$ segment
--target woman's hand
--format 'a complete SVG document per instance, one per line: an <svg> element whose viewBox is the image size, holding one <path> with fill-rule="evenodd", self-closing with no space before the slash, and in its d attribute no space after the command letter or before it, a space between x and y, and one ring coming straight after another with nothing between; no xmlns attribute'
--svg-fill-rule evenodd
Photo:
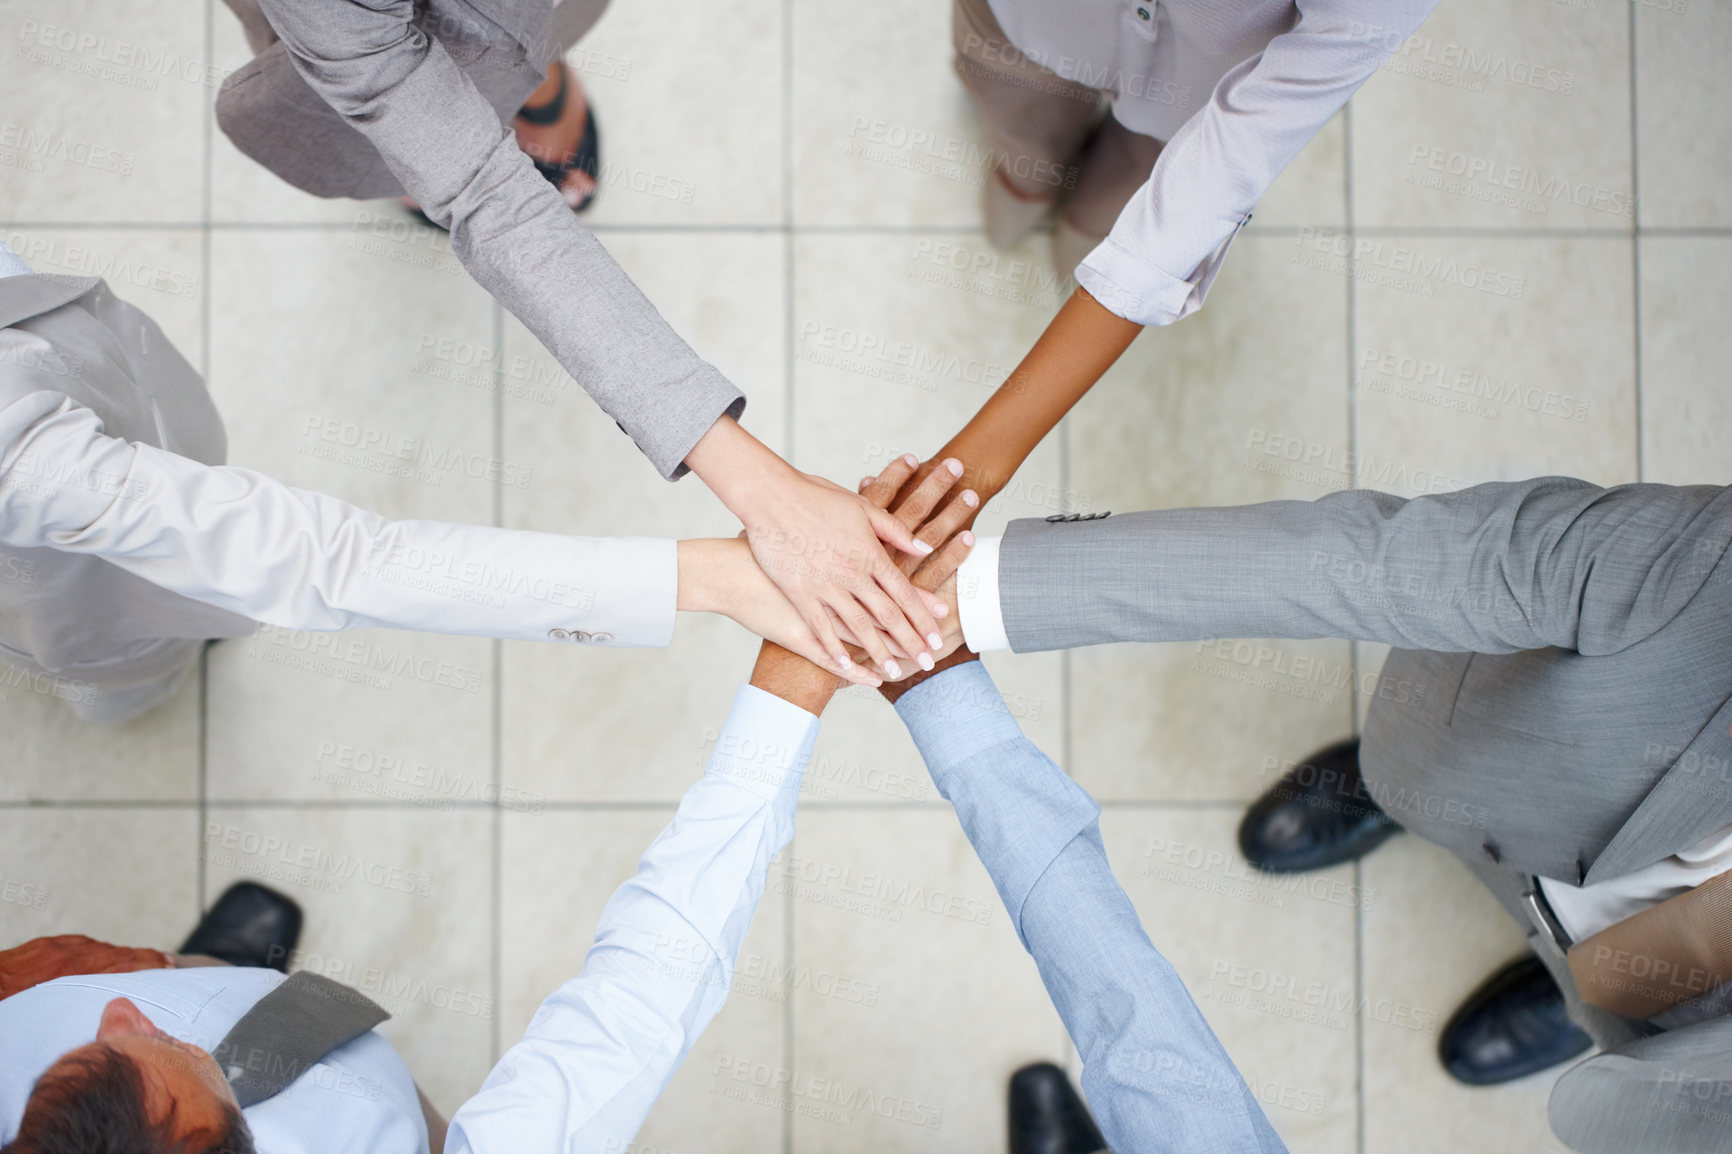
<svg viewBox="0 0 1732 1154"><path fill-rule="evenodd" d="M902 674L891 645L918 664L943 642L936 621L949 610L941 600L919 592L885 550L886 544L917 560L931 552L931 545L916 540L910 526L859 496L792 468L726 416L715 423L686 460L743 523L753 556L798 612L826 656L821 663L843 677L858 681L842 639L851 635L874 664L894 677Z"/></svg>
<svg viewBox="0 0 1732 1154"><path fill-rule="evenodd" d="M975 542L974 535L966 529L980 510L979 495L966 488L938 508L943 499L964 473L962 462L950 458L920 466L911 455L894 461L878 476L864 478L860 483L862 495L880 509L895 503L892 514L938 551L924 560L907 559L901 564L916 586L944 598L949 611L942 618L942 643L933 650L933 663L920 662L920 669L926 672L961 647L963 640L959 615L954 610L956 599L955 573Z"/></svg>

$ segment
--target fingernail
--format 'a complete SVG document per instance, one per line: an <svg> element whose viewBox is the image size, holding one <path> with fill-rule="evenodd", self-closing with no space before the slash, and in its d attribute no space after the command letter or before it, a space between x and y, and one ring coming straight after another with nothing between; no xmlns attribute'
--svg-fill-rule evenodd
<svg viewBox="0 0 1732 1154"><path fill-rule="evenodd" d="M853 663L850 657L846 653L836 654L836 658L840 666L845 669L852 668Z"/></svg>
<svg viewBox="0 0 1732 1154"><path fill-rule="evenodd" d="M965 530L960 535L961 540L965 546L972 547L975 543L975 536L971 531Z"/></svg>
<svg viewBox="0 0 1732 1154"><path fill-rule="evenodd" d="M940 633L936 631L927 635L926 640L934 649L943 647L943 639ZM947 611L947 606L944 606L945 610Z"/></svg>
<svg viewBox="0 0 1732 1154"><path fill-rule="evenodd" d="M934 669L935 663L931 655L926 653L922 653L918 656L917 660L922 670L929 672Z"/></svg>
<svg viewBox="0 0 1732 1154"><path fill-rule="evenodd" d="M862 489L871 484L874 478L870 476L868 476L861 479L858 487Z"/></svg>
<svg viewBox="0 0 1732 1154"><path fill-rule="evenodd" d="M886 675L892 679L898 679L902 676L899 667L894 660L886 660L883 666Z"/></svg>
<svg viewBox="0 0 1732 1154"><path fill-rule="evenodd" d="M934 616L940 618L947 616L949 611L947 604L940 602L932 606L932 611Z"/></svg>
<svg viewBox="0 0 1732 1154"><path fill-rule="evenodd" d="M946 467L951 474L956 477L961 477L964 470L960 461L953 459L946 461Z"/></svg>
<svg viewBox="0 0 1732 1154"><path fill-rule="evenodd" d="M914 543L916 552L922 555L926 555L933 552L933 546L917 538Z"/></svg>
<svg viewBox="0 0 1732 1154"><path fill-rule="evenodd" d="M965 490L962 495L962 499L966 505L972 508L978 506L979 502L979 496L972 490Z"/></svg>
<svg viewBox="0 0 1732 1154"><path fill-rule="evenodd" d="M882 679L876 676L871 676L863 683L872 688L880 688L884 683Z"/></svg>

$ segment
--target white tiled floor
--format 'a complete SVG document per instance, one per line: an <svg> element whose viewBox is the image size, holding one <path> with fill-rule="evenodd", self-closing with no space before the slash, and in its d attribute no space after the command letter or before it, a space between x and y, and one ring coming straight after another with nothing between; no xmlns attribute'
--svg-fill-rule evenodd
<svg viewBox="0 0 1732 1154"><path fill-rule="evenodd" d="M982 523L1044 513L1314 497L1356 482L1404 493L1553 471L1609 481L1722 482L1732 258L1727 2L1445 0L1434 18L1276 182L1199 316L1142 337ZM278 876L310 912L303 962L336 974L387 975L392 1037L447 1111L472 1090L545 993L578 966L601 906L692 779L754 645L724 620L688 620L670 652L604 652L381 633L344 638L369 653L429 655L464 672L458 684L345 681L342 654L315 649L321 672L284 663L322 639L273 633L216 647L200 685L119 733L82 728L56 702L16 689L0 697L7 761L0 776L0 944L68 930L167 947L231 877L274 870L234 848L248 831L382 861L425 893ZM391 206L314 201L279 183L231 147L209 117L215 81L247 55L231 16L216 0L120 9L92 0L0 0L0 233L44 271L100 273L157 319L209 381L229 426L231 460L386 512L577 532L727 533L728 515L695 481L670 487L459 268L441 236L404 225ZM988 252L977 218L981 172L896 143L979 139L950 63L945 0L849 5L754 0L693 10L675 28L648 4L620 0L575 55L602 119L608 170L591 223L673 324L750 394L749 427L801 465L850 482L900 449L935 449L1025 350L1068 287L1060 277L948 276L951 255ZM989 661L1029 732L1104 801L1106 841L1133 900L1296 1152L1548 1151L1544 1078L1489 1092L1456 1088L1435 1065L1436 1028L1486 971L1521 949L1516 930L1446 855L1407 839L1306 889L1247 876L1232 848L1236 814L1289 760L1354 729L1378 647L1272 642L1285 655L1316 657L1317 678L1255 677L1255 646L1120 647ZM978 865L886 707L850 692L830 711L789 874L766 902L747 945L747 976L645 1130L640 1151L1001 1151L1004 1077L1025 1060L1075 1058ZM313 451L331 422L425 438L505 462L524 485L388 476ZM721 1072L746 1065L807 1074L915 1102L936 1125L798 1114L732 1096ZM826 903L814 861L871 870L959 895L992 916L871 918ZM1300 1015L1256 995L1261 973L1319 986L1339 1012ZM896 375L853 351L865 339L932 351L934 372ZM1545 195L1495 196L1450 169L1528 173ZM1211 868L1167 865L1169 847L1195 847ZM1408 249L1438 275L1401 278ZM1359 243L1354 276L1333 254ZM1045 262L1039 238L1014 256Z"/></svg>

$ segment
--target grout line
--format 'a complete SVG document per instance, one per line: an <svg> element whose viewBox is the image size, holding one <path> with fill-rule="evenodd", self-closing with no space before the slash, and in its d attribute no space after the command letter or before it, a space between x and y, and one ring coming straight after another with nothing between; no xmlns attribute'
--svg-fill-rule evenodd
<svg viewBox="0 0 1732 1154"><path fill-rule="evenodd" d="M211 376L212 321L210 278L212 265L210 220L211 212L214 103L201 106L202 134L201 228L200 367L207 392ZM201 650L199 657L199 687L196 730L198 795L199 805L195 845L197 908L194 913L196 923L209 899L209 879L203 840L208 811L209 785L210 647L207 643ZM206 61L213 58L215 0L206 0L204 7L203 47ZM214 101L214 92L208 95Z"/></svg>
<svg viewBox="0 0 1732 1154"><path fill-rule="evenodd" d="M1637 42L1639 5L1633 3L1628 6L1631 158L1631 189L1638 216L1635 234L1631 239L1632 277L1634 416L1633 427L1635 442L1636 480L1645 480L1643 380L1641 238L1643 234L1639 218L1641 211L1638 136L1639 132L1637 72L1638 64L1638 49Z"/></svg>
<svg viewBox="0 0 1732 1154"><path fill-rule="evenodd" d="M782 448L785 460L793 462L795 454L795 375L796 251L794 225L794 170L793 159L794 107L794 0L783 0L781 33L782 77L782 227L784 294L784 399ZM782 895L783 908L784 992L782 1004L783 1070L794 1070L796 1060L796 1027L792 981L795 968L797 906L792 878L792 854L782 866L788 876ZM793 1154L795 1135L793 1111L787 1111L782 1115L781 1154Z"/></svg>
<svg viewBox="0 0 1732 1154"><path fill-rule="evenodd" d="M1344 212L1349 243L1346 284L1346 406L1348 451L1352 460L1359 460L1357 392L1355 365L1357 361L1357 301L1353 239L1358 237L1354 180L1354 136L1353 105L1350 100L1343 110L1344 128ZM1355 1147L1358 1154L1365 1154L1364 1039L1364 1015L1355 1015ZM1363 999L1361 955L1362 931L1362 911L1357 902L1354 913L1355 999ZM1359 652L1357 644L1349 641L1349 666L1354 686L1360 685ZM1347 701L1349 727L1357 733L1359 713L1356 694L1348 694ZM1360 863L1354 862L1354 878L1356 886L1360 881ZM1348 479L1352 487L1358 488L1358 477Z"/></svg>
<svg viewBox="0 0 1732 1154"><path fill-rule="evenodd" d="M496 638L490 641L492 680L489 745L491 776L495 787L490 820L492 891L490 961L490 996L496 1011L489 1021L490 1062L497 1064L502 1052L501 1016L496 1009L503 1004L503 875L504 823L502 750L503 744L503 642ZM496 356L492 368L493 460L505 461L505 405L504 356ZM503 351L505 330L503 305L491 298L491 347ZM504 501L503 472L492 481L492 522L495 527L503 527Z"/></svg>

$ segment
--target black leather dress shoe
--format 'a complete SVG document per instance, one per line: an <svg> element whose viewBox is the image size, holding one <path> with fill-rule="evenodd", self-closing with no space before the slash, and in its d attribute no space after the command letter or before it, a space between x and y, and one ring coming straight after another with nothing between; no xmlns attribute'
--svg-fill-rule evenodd
<svg viewBox="0 0 1732 1154"><path fill-rule="evenodd" d="M1564 996L1544 964L1531 954L1500 969L1471 994L1446 1025L1439 1044L1440 1059L1453 1078L1468 1085L1483 1086L1501 1084L1550 1068L1581 1054L1591 1046L1591 1038L1568 1018Z"/></svg>
<svg viewBox="0 0 1732 1154"><path fill-rule="evenodd" d="M1095 1154L1107 1150L1107 1145L1084 1104L1062 1069L1050 1063L1039 1063L1020 1068L1011 1078L1009 1089L1009 1118L1010 1154Z"/></svg>
<svg viewBox="0 0 1732 1154"><path fill-rule="evenodd" d="M1323 749L1293 768L1249 808L1239 827L1239 846L1247 861L1265 872L1284 873L1318 870L1362 857L1402 828L1368 796L1359 772L1359 739L1350 739Z"/></svg>
<svg viewBox="0 0 1732 1154"><path fill-rule="evenodd" d="M252 881L233 884L205 914L178 953L213 957L236 966L274 969L285 972L300 935L303 918L299 905L287 897Z"/></svg>

